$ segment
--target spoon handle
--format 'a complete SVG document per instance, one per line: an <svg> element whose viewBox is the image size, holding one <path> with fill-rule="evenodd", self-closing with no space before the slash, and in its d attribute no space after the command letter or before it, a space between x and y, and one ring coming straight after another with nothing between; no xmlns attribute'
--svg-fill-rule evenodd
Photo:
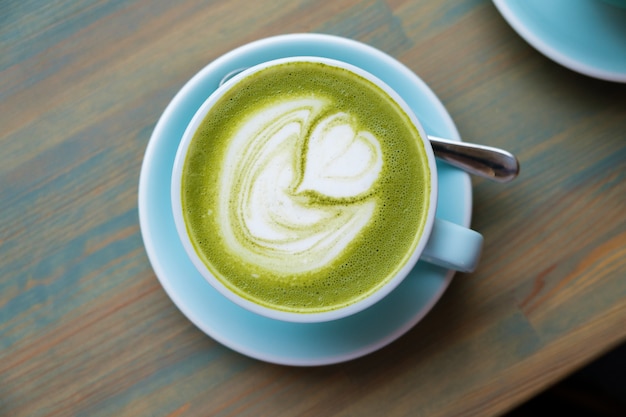
<svg viewBox="0 0 626 417"><path fill-rule="evenodd" d="M516 157L512 154L504 150L492 147L462 142L453 141L428 135L428 138L432 146L436 157L446 162L471 174L479 176L503 183L513 180L519 174L519 163Z"/></svg>

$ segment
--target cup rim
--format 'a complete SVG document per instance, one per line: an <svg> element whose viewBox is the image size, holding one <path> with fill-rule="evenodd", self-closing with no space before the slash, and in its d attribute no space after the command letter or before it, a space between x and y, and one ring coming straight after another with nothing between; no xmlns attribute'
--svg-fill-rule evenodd
<svg viewBox="0 0 626 417"><path fill-rule="evenodd" d="M398 93L378 77L355 65L336 59L313 56L291 56L266 61L252 66L231 78L212 92L195 113L184 132L175 155L171 181L171 206L177 233L187 255L204 279L226 298L238 305L256 314L273 319L290 322L305 323L325 322L343 318L364 310L381 300L398 286L406 277L418 261L428 241L434 224L438 195L438 182L435 156L424 128L412 109ZM244 298L229 289L213 275L198 255L188 235L182 212L181 190L182 172L188 149L198 128L214 104L233 86L243 79L257 72L269 67L286 63L287 62L318 62L348 70L373 82L394 100L407 115L419 133L428 163L430 175L430 184L429 205L422 234L410 256L400 270L382 287L367 297L349 305L327 311L306 313L292 312L275 309L258 304Z"/></svg>

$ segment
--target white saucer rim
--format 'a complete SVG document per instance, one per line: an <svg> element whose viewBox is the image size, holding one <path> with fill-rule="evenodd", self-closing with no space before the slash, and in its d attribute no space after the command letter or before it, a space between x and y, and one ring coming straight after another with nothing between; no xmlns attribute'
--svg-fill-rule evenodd
<svg viewBox="0 0 626 417"><path fill-rule="evenodd" d="M511 0L493 0L494 5L511 27L525 40L532 46L544 55L563 66L579 73L595 78L613 82L626 83L626 73L617 72L606 70L597 66L584 62L564 53L551 45L543 38L529 28L519 16L517 16L507 2Z"/></svg>
<svg viewBox="0 0 626 417"><path fill-rule="evenodd" d="M429 302L418 311L414 317L376 343L371 343L341 355L334 355L330 357L320 357L315 359L289 358L255 351L253 347L241 344L216 331L186 306L167 279L163 278L164 271L153 243L153 238L146 215L148 171L155 162L156 143L175 109L184 100L186 88L191 88L193 78L205 76L205 72L211 72L220 64L227 61L233 52L247 48L253 49L263 43L277 42L284 38L295 39L299 37L309 40L315 38L321 41L325 38L332 38L333 42L344 42L351 47L367 47L367 53L375 54L384 59L396 59L379 50L354 40L328 35L307 33L309 34L292 34L280 35L258 40L242 46L217 58L202 69L183 86L170 102L159 119L151 136L146 150L139 178L139 200L138 204L140 227L147 254L157 277L168 295L179 309L193 324L219 343L249 357L280 365L309 366L330 365L358 358L373 352L395 341L418 323L433 307L438 302L450 283L455 271L447 271L443 284L437 293L432 296ZM448 112L433 91L415 74L404 65L404 71L420 85L420 90L445 120L447 129L452 132L451 139L460 140L460 136ZM465 200L460 202L465 208L462 225L469 226L472 214L472 190L469 176L465 176L463 188Z"/></svg>

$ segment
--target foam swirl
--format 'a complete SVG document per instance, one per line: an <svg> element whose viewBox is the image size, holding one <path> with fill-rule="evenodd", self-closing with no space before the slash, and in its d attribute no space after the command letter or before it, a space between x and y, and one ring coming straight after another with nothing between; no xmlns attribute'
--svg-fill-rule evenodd
<svg viewBox="0 0 626 417"><path fill-rule="evenodd" d="M283 275L306 272L321 268L340 255L370 221L376 208L376 200L372 195L383 164L379 141L369 132L359 131L349 114L333 112L331 102L318 98L304 98L266 105L240 124L228 148L220 181L220 207L216 215L223 228L223 237L228 246L243 259Z"/></svg>

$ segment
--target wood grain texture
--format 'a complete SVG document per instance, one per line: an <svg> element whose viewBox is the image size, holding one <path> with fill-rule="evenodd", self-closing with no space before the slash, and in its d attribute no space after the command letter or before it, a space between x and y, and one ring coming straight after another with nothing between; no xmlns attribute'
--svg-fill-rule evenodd
<svg viewBox="0 0 626 417"><path fill-rule="evenodd" d="M489 0L421 0L247 1L137 0L37 1L1 0L0 13L0 416L480 416L500 415L626 339L626 86L588 78L559 66L532 49L505 22ZM473 275L458 275L433 311L409 333L376 353L343 364L314 368L294 368L261 363L225 348L198 330L179 312L158 283L143 248L137 216L137 182L144 152L158 117L179 88L204 65L234 47L266 36L296 32L332 33L363 41L398 58L422 77L443 101L465 140L505 147L519 156L522 175L508 186L475 179L473 227L485 234L486 244L481 266Z"/></svg>

